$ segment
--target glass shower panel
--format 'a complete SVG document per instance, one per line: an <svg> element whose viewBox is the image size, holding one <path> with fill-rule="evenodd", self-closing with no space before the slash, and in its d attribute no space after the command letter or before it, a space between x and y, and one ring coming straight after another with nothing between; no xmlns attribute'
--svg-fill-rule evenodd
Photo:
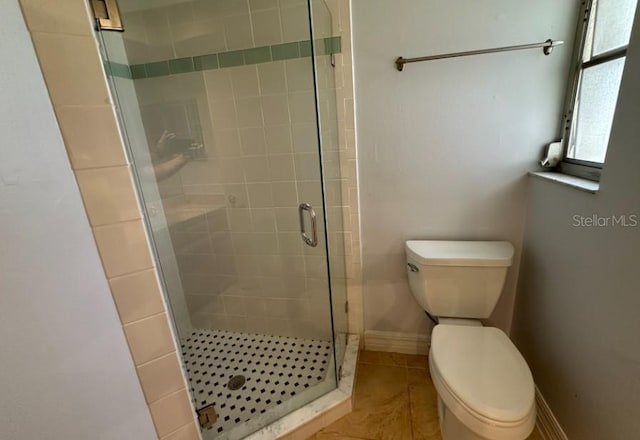
<svg viewBox="0 0 640 440"><path fill-rule="evenodd" d="M182 356L196 409L215 411L218 420L202 429L205 438L240 438L337 387L334 335L346 333L346 324L334 327L342 318L332 318L331 290L340 292L339 282L330 281L328 247L337 258L333 228L343 229L330 219L335 202L325 208L328 185L335 177L332 143L321 160L319 139L328 143L330 127L337 134L335 108L331 118L328 79L314 69L333 50L329 37L317 36L311 45L310 10L307 1L259 2L228 0L168 1L120 0L125 33L100 33L105 67L117 105L121 128L134 170L172 318L182 346ZM313 236L310 210L299 211L302 203L310 204L316 215L317 246L312 247L303 242L299 218L303 219L307 235Z"/></svg>
<svg viewBox="0 0 640 440"><path fill-rule="evenodd" d="M332 14L325 0L311 0L312 17L314 70L316 79L317 114L320 131L324 198L326 209L326 223L329 240L328 244L332 306L333 327L337 365L341 365L346 347L347 323L347 259L352 247L345 245L351 239L349 211L342 198L349 196L342 191L348 191L342 171L345 157L345 145L340 143L340 130L337 100L341 90L337 85L339 80L341 85L341 73L336 68L341 49L341 43L338 31L338 14Z"/></svg>

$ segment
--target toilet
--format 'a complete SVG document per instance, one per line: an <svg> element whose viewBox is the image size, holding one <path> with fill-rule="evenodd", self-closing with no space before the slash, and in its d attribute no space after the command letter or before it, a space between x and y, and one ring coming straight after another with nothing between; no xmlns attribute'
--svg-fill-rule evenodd
<svg viewBox="0 0 640 440"><path fill-rule="evenodd" d="M407 270L411 292L423 309L439 321L432 333L428 367L438 395L438 416L443 440L525 440L534 428L536 415L534 382L527 363L505 333L495 327L484 327L480 321L490 316L501 294L508 269L512 263L514 250L510 243L498 241L406 241Z"/></svg>

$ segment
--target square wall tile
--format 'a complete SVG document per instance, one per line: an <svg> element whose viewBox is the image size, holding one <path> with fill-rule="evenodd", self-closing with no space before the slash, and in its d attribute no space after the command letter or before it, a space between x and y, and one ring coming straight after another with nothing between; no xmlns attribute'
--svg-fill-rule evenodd
<svg viewBox="0 0 640 440"><path fill-rule="evenodd" d="M56 107L56 114L69 156L74 169L105 167L128 164L112 106Z"/></svg>
<svg viewBox="0 0 640 440"><path fill-rule="evenodd" d="M153 268L144 271L110 279L109 281L116 306L122 323L126 324L160 313L164 310L164 305L161 291Z"/></svg>
<svg viewBox="0 0 640 440"><path fill-rule="evenodd" d="M139 366L173 352L176 348L170 329L167 315L163 313L128 324L124 326L125 333L135 365Z"/></svg>
<svg viewBox="0 0 640 440"><path fill-rule="evenodd" d="M318 144L318 132L316 123L311 122L301 123L291 125L292 140L292 144L294 152L299 153L310 153L319 151Z"/></svg>
<svg viewBox="0 0 640 440"><path fill-rule="evenodd" d="M93 22L88 9L88 3L79 1L57 1L54 8L50 0L20 0L20 2L29 30L33 32L41 32L71 34L82 35L92 35L93 31Z"/></svg>
<svg viewBox="0 0 640 440"><path fill-rule="evenodd" d="M297 232L282 232L278 232L279 249L281 254L286 255L302 255L302 242L299 231Z"/></svg>
<svg viewBox="0 0 640 440"><path fill-rule="evenodd" d="M250 18L249 14L244 14L240 15L226 17L224 20L224 28L226 39L228 49L246 49L254 46Z"/></svg>
<svg viewBox="0 0 640 440"><path fill-rule="evenodd" d="M278 232L292 232L299 231L300 229L297 207L291 206L292 207L276 208L274 210L277 224L277 228Z"/></svg>
<svg viewBox="0 0 640 440"><path fill-rule="evenodd" d="M240 135L242 150L243 155L266 155L265 133L262 127L253 127L251 128L246 128L240 129Z"/></svg>
<svg viewBox="0 0 640 440"><path fill-rule="evenodd" d="M242 184L228 184L224 185L224 190L227 201L229 208L248 208L248 196L246 186L243 182ZM240 173L242 174L242 170Z"/></svg>
<svg viewBox="0 0 640 440"><path fill-rule="evenodd" d="M188 3L184 5L178 4L166 7L167 18L170 25L188 23L194 21L196 18L193 13L193 9L192 4Z"/></svg>
<svg viewBox="0 0 640 440"><path fill-rule="evenodd" d="M178 24L170 24L176 56L182 57L187 56L200 56L203 54L210 54L226 50L223 20L217 17L203 16L197 20ZM185 2L174 7L178 9L185 9L185 5L190 5ZM169 12L169 19L173 16Z"/></svg>
<svg viewBox="0 0 640 440"><path fill-rule="evenodd" d="M303 92L291 94L289 96L289 104L291 116L291 119L294 124L299 123L313 123L316 119L315 99L313 94L310 90L309 92Z"/></svg>
<svg viewBox="0 0 640 440"><path fill-rule="evenodd" d="M281 12L281 19L283 34L283 40L288 42L295 41L306 40L310 39L309 18L308 8L306 4L299 4L291 7L282 7Z"/></svg>
<svg viewBox="0 0 640 440"><path fill-rule="evenodd" d="M185 384L181 366L176 352L174 352L162 357L141 365L137 368L140 381L147 402L150 403L154 402L161 398L184 388Z"/></svg>
<svg viewBox="0 0 640 440"><path fill-rule="evenodd" d="M251 12L252 11L256 11L260 10L278 8L278 0L249 0L249 4Z"/></svg>
<svg viewBox="0 0 640 440"><path fill-rule="evenodd" d="M149 405L152 418L156 428L157 433L161 438L177 430L192 421L194 417L192 410L191 405L187 391L185 389L169 395Z"/></svg>
<svg viewBox="0 0 640 440"><path fill-rule="evenodd" d="M279 181L291 181L295 180L293 156L292 154L269 155L269 163L270 181L274 182Z"/></svg>
<svg viewBox="0 0 640 440"><path fill-rule="evenodd" d="M203 254L201 255L180 255L176 256L181 275L192 274L200 274L205 275L210 273L215 270L216 265L214 256L210 254Z"/></svg>
<svg viewBox="0 0 640 440"><path fill-rule="evenodd" d="M239 209L230 209L228 213L230 228L232 232L251 232L252 230L251 215L250 210L245 208Z"/></svg>
<svg viewBox="0 0 640 440"><path fill-rule="evenodd" d="M258 82L257 69L255 65L248 66L243 66L234 68L230 72L231 81L232 81L234 97L238 98L255 96L259 96L259 87Z"/></svg>
<svg viewBox="0 0 640 440"><path fill-rule="evenodd" d="M306 91L313 90L313 80L312 61L308 58L299 58L301 59L289 60L285 62L288 91L293 92Z"/></svg>
<svg viewBox="0 0 640 440"><path fill-rule="evenodd" d="M268 154L284 154L292 152L292 145L290 128L290 124L283 124L281 125L274 125L266 126L264 130L267 149Z"/></svg>
<svg viewBox="0 0 640 440"><path fill-rule="evenodd" d="M285 181L283 182L275 182L271 183L274 206L277 207L298 207L298 198L296 186L296 181Z"/></svg>
<svg viewBox="0 0 640 440"><path fill-rule="evenodd" d="M244 173L243 168L244 166L243 159L238 157L239 158L220 158L219 161L222 178L222 183L231 183L236 184L244 182Z"/></svg>
<svg viewBox="0 0 640 440"><path fill-rule="evenodd" d="M250 98L242 98L236 100L236 108L238 124L239 127L254 127L263 125L263 118L260 98L256 97L252 97Z"/></svg>
<svg viewBox="0 0 640 440"><path fill-rule="evenodd" d="M277 94L282 94L287 92L286 84L286 80L284 66L284 62L280 61L278 62L274 62L262 64L258 66L258 74L260 85L262 95Z"/></svg>
<svg viewBox="0 0 640 440"><path fill-rule="evenodd" d="M196 422L194 421L165 436L160 439L163 440L201 440L200 430Z"/></svg>
<svg viewBox="0 0 640 440"><path fill-rule="evenodd" d="M99 252L106 272L109 278L136 272L153 267L153 264L144 227L141 220L137 220L104 226L99 226L94 228L94 233Z"/></svg>
<svg viewBox="0 0 640 440"><path fill-rule="evenodd" d="M229 129L238 127L238 119L236 113L236 107L234 99L223 99L225 100L213 101L211 104L211 119L214 130Z"/></svg>
<svg viewBox="0 0 640 440"><path fill-rule="evenodd" d="M251 214L252 228L254 232L268 232L272 233L276 232L276 226L275 215L273 209L269 208L255 208L251 210Z"/></svg>
<svg viewBox="0 0 640 440"><path fill-rule="evenodd" d="M319 182L320 176L320 166L318 154L314 153L302 153L298 154L295 154L295 168L297 176L305 176L305 180L313 180Z"/></svg>
<svg viewBox="0 0 640 440"><path fill-rule="evenodd" d="M76 176L88 216L92 225L96 226L137 219L141 216L128 166L116 167L100 168L76 171Z"/></svg>
<svg viewBox="0 0 640 440"><path fill-rule="evenodd" d="M101 62L93 35L82 36L34 32L32 37L37 54L52 101L56 106L69 105L110 105L110 100Z"/></svg>
<svg viewBox="0 0 640 440"><path fill-rule="evenodd" d="M279 95L270 95L262 97L262 109L264 117L264 122L266 126L288 124L290 119L289 116L289 108L287 99L287 95L281 94Z"/></svg>
<svg viewBox="0 0 640 440"><path fill-rule="evenodd" d="M207 93L207 96L210 101L214 101L228 99L232 99L234 96L230 73L233 72L233 69L224 69L220 70L213 70L205 72L204 76Z"/></svg>
<svg viewBox="0 0 640 440"><path fill-rule="evenodd" d="M234 129L228 130L218 130L214 131L214 136L216 153L220 156L231 157L237 157L241 155L241 147L238 130Z"/></svg>
<svg viewBox="0 0 640 440"><path fill-rule="evenodd" d="M271 183L256 183L254 184L248 184L247 186L249 197L249 203L251 208L265 208L273 206L273 198L271 190Z"/></svg>
<svg viewBox="0 0 640 440"><path fill-rule="evenodd" d="M243 168L245 177L247 182L269 182L269 172L267 156L249 156L242 159Z"/></svg>
<svg viewBox="0 0 640 440"><path fill-rule="evenodd" d="M280 19L279 9L275 8L274 9L270 9L258 11L252 13L252 22L254 38L256 46L262 46L276 44L282 42L282 33Z"/></svg>

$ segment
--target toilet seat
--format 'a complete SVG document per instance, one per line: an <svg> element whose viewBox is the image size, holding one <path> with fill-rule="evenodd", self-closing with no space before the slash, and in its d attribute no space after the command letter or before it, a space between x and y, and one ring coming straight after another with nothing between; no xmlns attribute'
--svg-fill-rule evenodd
<svg viewBox="0 0 640 440"><path fill-rule="evenodd" d="M525 360L509 339L501 330L491 327L465 326L440 324L435 327L432 335L431 350L429 360L432 377L439 395L447 406L463 424L479 435L493 439L524 439L529 435L535 424L535 390L532 376Z"/></svg>

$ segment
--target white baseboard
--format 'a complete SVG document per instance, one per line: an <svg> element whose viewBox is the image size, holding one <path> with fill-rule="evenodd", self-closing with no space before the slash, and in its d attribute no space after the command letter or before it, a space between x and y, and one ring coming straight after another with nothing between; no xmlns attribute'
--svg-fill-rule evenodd
<svg viewBox="0 0 640 440"><path fill-rule="evenodd" d="M424 355L428 354L430 345L430 339L428 335L395 332L375 331L365 331L364 340L364 349L370 351L377 351L394 352L408 354L415 354Z"/></svg>
<svg viewBox="0 0 640 440"><path fill-rule="evenodd" d="M537 386L536 387L535 392L536 408L537 414L536 421L536 425L544 440L568 440L560 425L545 400Z"/></svg>

